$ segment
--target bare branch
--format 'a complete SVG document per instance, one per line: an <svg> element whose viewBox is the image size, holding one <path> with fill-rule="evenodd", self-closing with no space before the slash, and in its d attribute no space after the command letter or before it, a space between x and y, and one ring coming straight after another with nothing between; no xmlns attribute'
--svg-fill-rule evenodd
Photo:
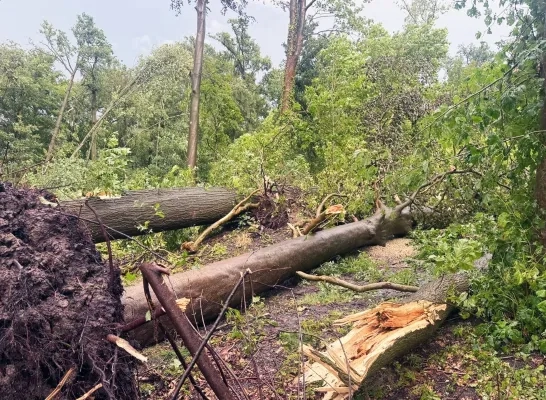
<svg viewBox="0 0 546 400"><path fill-rule="evenodd" d="M349 289L359 293L375 290L384 289L388 289L400 291L405 292L416 292L419 288L415 286L403 285L390 282L380 282L363 285L357 285L334 277L328 276L318 275L320 276L307 274L300 271L296 271L297 275L307 280L312 281L320 281L329 283Z"/></svg>

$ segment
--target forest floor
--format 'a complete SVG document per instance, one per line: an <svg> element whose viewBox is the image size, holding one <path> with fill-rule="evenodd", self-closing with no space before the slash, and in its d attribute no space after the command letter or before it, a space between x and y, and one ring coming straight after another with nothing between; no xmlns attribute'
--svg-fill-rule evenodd
<svg viewBox="0 0 546 400"><path fill-rule="evenodd" d="M332 322L340 317L369 308L383 301L406 295L390 290L360 293L319 282L307 282L294 278L278 288L253 298L252 305L243 311L229 310L225 322L213 337L211 343L220 356L230 365L239 386L244 388L250 399L321 399L322 395L315 394L312 387L304 387L296 378L302 361L298 351L301 341L319 350L348 331L348 327L333 327ZM371 386L362 393L354 394L356 399L546 399L545 357L537 354L527 355L516 353L497 354L476 332L477 321L463 321L454 316L438 331L433 340L425 344L381 372ZM432 278L412 258L416 253L410 239L393 239L385 247L377 246L323 264L315 273L325 275L334 275L355 283L362 283L389 280L399 283L418 285ZM183 370L167 342L144 350L150 361L139 369L141 396L148 399L167 399ZM264 232L227 231L211 239L201 253L200 263L205 263L227 254L234 255L285 239L290 233L279 230L268 233ZM186 389L185 399L199 398L193 389Z"/></svg>

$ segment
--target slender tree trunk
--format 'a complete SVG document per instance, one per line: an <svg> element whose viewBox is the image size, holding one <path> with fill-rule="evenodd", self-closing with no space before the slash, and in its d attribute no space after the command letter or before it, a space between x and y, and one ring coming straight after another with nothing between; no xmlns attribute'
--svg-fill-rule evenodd
<svg viewBox="0 0 546 400"><path fill-rule="evenodd" d="M196 10L197 12L197 30L195 42L194 57L194 62L191 79L192 83L191 101L190 108L190 121L188 141L187 161L189 168L195 168L197 160L197 146L198 140L199 118L200 92L203 58L205 32L206 0L197 0Z"/></svg>
<svg viewBox="0 0 546 400"><path fill-rule="evenodd" d="M296 72L298 62L303 46L303 31L305 23L306 11L306 0L290 0L290 21L287 39L287 47L283 89L281 103L281 114L285 112L289 109L292 98Z"/></svg>
<svg viewBox="0 0 546 400"><path fill-rule="evenodd" d="M546 213L546 155L542 160L537 169L536 174L535 197L540 208ZM546 147L546 132L545 134L546 126L546 52L543 56L541 68L542 77L545 78L543 84L543 102L540 125L540 128L543 132L540 133L541 142L542 148ZM544 228L541 233L541 241L546 248L546 228ZM544 26L543 38L546 38L546 18L543 22Z"/></svg>
<svg viewBox="0 0 546 400"><path fill-rule="evenodd" d="M97 93L96 89L93 89L91 95L91 128L93 128L97 121L97 105L96 107L97 99ZM97 155L97 146L96 142L97 130L95 129L92 134L91 139L91 159L96 161Z"/></svg>
<svg viewBox="0 0 546 400"><path fill-rule="evenodd" d="M53 133L49 144L48 151L46 155L46 162L49 162L53 156L53 154L55 147L55 143L59 133L62 120L69 98L73 85L76 72L77 74L77 67L74 67L70 79L67 90L66 90L64 98L60 108Z"/></svg>

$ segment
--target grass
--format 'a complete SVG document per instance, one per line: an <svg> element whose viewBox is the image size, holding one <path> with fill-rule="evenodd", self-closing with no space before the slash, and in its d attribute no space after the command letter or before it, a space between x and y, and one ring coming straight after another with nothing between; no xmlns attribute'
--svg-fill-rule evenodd
<svg viewBox="0 0 546 400"><path fill-rule="evenodd" d="M392 378L395 386L390 388L391 392L405 387L412 398L435 400L455 395L458 390L471 390L478 398L494 400L546 400L546 379L544 357L538 354L525 354L514 351L509 354L500 354L482 337L477 335L475 327L467 323L461 323L453 328L449 328L448 332L439 333L435 341L436 345L446 345L438 351L424 356L412 352L399 362L393 363L396 377ZM379 386L368 393L372 399L382 399L387 393Z"/></svg>

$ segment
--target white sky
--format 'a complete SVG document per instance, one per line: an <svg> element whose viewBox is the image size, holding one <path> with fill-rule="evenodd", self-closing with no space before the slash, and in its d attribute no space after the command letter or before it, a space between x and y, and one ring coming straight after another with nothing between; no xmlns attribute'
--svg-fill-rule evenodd
<svg viewBox="0 0 546 400"><path fill-rule="evenodd" d="M10 40L27 45L31 39L37 43L40 39L39 29L42 21L47 20L57 28L67 31L74 25L77 15L84 12L92 16L98 27L104 30L114 49L116 56L127 65L134 65L140 55L149 53L152 48L162 44L179 40L194 34L196 18L193 6L185 4L182 15L176 17L170 6L170 0L0 0L0 43ZM259 44L264 55L270 56L274 64L280 64L284 57L283 43L287 35L288 15L280 9L272 5L266 0L249 0L248 13L257 20L251 27L251 34ZM464 11L458 11L453 9L441 17L437 25L441 27L447 27L449 31L450 50L454 54L458 45L476 42L475 33L484 30L483 20L468 18ZM393 0L372 0L365 8L365 16L383 24L390 32L402 29L404 14L395 4ZM234 15L221 16L217 0L211 0L209 6L211 11L208 16L207 35L230 30L226 20ZM492 35L485 35L482 39L492 44L507 37L508 31L507 27L496 27Z"/></svg>

